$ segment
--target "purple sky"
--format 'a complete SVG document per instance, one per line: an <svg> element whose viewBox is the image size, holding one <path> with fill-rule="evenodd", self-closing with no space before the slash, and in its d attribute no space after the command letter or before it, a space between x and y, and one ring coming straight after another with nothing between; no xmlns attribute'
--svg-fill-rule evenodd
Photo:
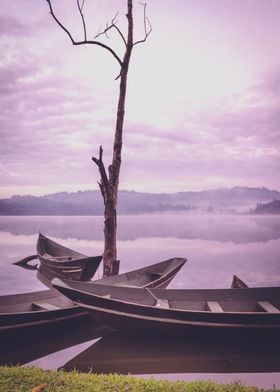
<svg viewBox="0 0 280 392"><path fill-rule="evenodd" d="M280 25L280 0L148 0L147 13L154 29L146 44L136 46L130 69L120 188L139 191L160 192L171 192L236 186L263 186L280 190L279 170L280 120L280 54L279 47ZM1 0L0 29L1 54L0 63L0 130L1 134L0 175L0 198L16 194L41 194L67 190L97 189L98 172L90 157L98 154L99 145L103 144L105 164L110 164L111 157L118 83L114 79L118 72L118 64L109 53L96 46L84 47L73 47L66 36L51 19L46 0ZM124 24L123 13L126 1L85 0L85 10L90 36L94 36L119 10L119 27ZM81 24L75 8L76 0L53 0L53 6L60 18L74 33L77 39L81 38ZM142 38L142 7L135 1L135 38ZM112 34L107 42L121 54L122 47L119 39Z"/></svg>

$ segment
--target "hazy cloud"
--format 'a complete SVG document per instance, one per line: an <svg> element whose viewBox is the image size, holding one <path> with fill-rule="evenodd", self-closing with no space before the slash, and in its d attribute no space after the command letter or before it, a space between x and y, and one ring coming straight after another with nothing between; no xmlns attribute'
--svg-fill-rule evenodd
<svg viewBox="0 0 280 392"><path fill-rule="evenodd" d="M272 11L261 0L248 12L247 5L230 3L227 8L218 1L213 2L213 7L209 7L207 2L199 4L195 1L183 2L176 0L171 24L168 6L159 2L151 2L149 6L153 24L153 35L147 43L135 51L129 77L121 187L138 190L180 190L239 185L265 186L279 189L278 171L279 163L280 123L279 94L280 86L279 57L275 51L276 36L280 32L277 24L263 20L262 15L270 15ZM118 83L113 80L118 70L115 61L99 48L73 48L65 35L50 18L46 5L32 0L25 2L19 0L20 8L5 0L0 18L0 41L2 52L0 63L0 131L1 135L0 160L2 194L13 193L16 185L29 192L43 192L46 187L53 189L82 189L94 187L99 174L91 161L91 156L97 154L100 143L104 148L104 158L106 165L110 164L117 100ZM80 25L75 23L71 11L57 4L59 13L77 33ZM104 17L110 10L105 5L99 10ZM246 41L238 39L246 33ZM143 32L137 28L137 36ZM99 27L92 25L92 31Z"/></svg>
<svg viewBox="0 0 280 392"><path fill-rule="evenodd" d="M0 15L0 37L3 36L20 36L24 34L28 34L29 32L29 28L18 19L16 17L10 16Z"/></svg>

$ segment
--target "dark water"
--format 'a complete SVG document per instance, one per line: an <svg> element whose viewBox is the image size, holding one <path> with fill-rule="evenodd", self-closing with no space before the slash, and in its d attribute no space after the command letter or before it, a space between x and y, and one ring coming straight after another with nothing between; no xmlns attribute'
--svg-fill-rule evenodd
<svg viewBox="0 0 280 392"><path fill-rule="evenodd" d="M239 275L249 286L280 286L280 217L197 215L166 215L154 216L119 217L118 248L122 272L137 268L173 257L187 257L189 260L169 287L176 288L221 288L230 287L233 274ZM245 342L209 341L198 342L190 340L182 342L171 337L167 340L143 338L118 334L108 334L93 341L88 341L89 337L78 340L76 331L69 331L50 338L47 343L23 349L18 357L20 362L33 361L28 363L45 368L77 368L84 371L91 367L97 372L114 371L161 378L190 380L197 379L209 379L225 382L240 380L249 385L256 385L262 387L280 387L280 340L275 342L257 342L253 344ZM35 248L38 231L69 247L90 255L102 253L103 217L1 217L0 225L1 266L0 294L24 292L45 289L43 285L36 280L36 273L12 265L11 263L36 252Z"/></svg>

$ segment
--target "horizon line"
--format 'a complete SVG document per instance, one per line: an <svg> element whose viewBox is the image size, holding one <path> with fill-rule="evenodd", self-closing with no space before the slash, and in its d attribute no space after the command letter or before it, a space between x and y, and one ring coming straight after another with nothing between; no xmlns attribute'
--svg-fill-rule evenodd
<svg viewBox="0 0 280 392"><path fill-rule="evenodd" d="M226 190L231 190L240 188L241 189L261 189L274 192L280 192L280 190L267 188L266 186L242 186L236 185L238 186L227 187L213 188L209 188L198 190L180 190L172 192L158 192L152 191L154 192L144 191L136 191L132 189L121 189L117 192L127 192L145 194L166 194L189 193L195 193L206 192ZM101 194L99 189L87 189L83 190L69 191L67 190L50 193L40 194L14 194L10 196L2 197L0 195L0 200L9 199L15 197L43 197L48 196L65 193L72 194L70 193L93 192L97 192Z"/></svg>

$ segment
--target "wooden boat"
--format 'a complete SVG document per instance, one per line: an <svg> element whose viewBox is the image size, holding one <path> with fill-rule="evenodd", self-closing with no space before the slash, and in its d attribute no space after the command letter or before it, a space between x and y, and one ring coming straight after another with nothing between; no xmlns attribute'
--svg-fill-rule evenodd
<svg viewBox="0 0 280 392"><path fill-rule="evenodd" d="M41 331L47 332L51 329L55 330L59 327L70 328L72 323L76 320L86 319L89 323L93 318L83 309L78 307L70 300L58 293L55 289L47 290L21 294L6 295L0 296L0 340L2 345L6 340L18 338L23 339Z"/></svg>
<svg viewBox="0 0 280 392"><path fill-rule="evenodd" d="M0 296L0 342L8 338L12 339L16 336L31 335L41 330L48 330L50 327L57 328L62 325L68 329L77 320L86 320L93 319L86 310L78 306L57 291L53 289L29 293ZM133 284L133 286L146 287L166 287L179 270L185 263L187 259L174 258L139 269L111 277L98 280L95 284L101 287L102 284L107 285L121 285L122 281L125 285ZM86 282L87 286L93 284L92 282Z"/></svg>
<svg viewBox="0 0 280 392"><path fill-rule="evenodd" d="M16 265L26 269L33 270L37 270L37 264L33 265L28 263L31 261L35 259L37 259L37 254L33 255L31 255L24 258L18 261L13 263L13 265Z"/></svg>
<svg viewBox="0 0 280 392"><path fill-rule="evenodd" d="M167 290L134 288L99 285L93 284L89 285L82 282L64 281L55 278L52 285L66 296L88 311L105 324L113 329L139 332L173 334L204 333L228 333L232 334L253 333L264 333L269 334L273 332L280 333L280 287L229 289L175 289Z"/></svg>
<svg viewBox="0 0 280 392"><path fill-rule="evenodd" d="M59 244L40 233L39 234L37 244L37 254L29 256L13 264L26 268L27 269L40 271L39 278L42 274L42 280L46 279L43 283L48 282L47 286L50 286L50 281L55 277L84 281L88 281L92 279L102 260L102 256L89 257ZM37 264L33 265L29 264L29 262L37 258L40 260L39 267Z"/></svg>
<svg viewBox="0 0 280 392"><path fill-rule="evenodd" d="M6 295L0 296L0 344L1 350L0 365L11 364L19 364L28 362L40 357L65 348L104 336L109 329L95 319L87 312L82 309L55 290L53 289L41 291L21 294Z"/></svg>
<svg viewBox="0 0 280 392"><path fill-rule="evenodd" d="M184 258L173 258L152 265L120 274L94 281L95 284L130 286L153 288L166 288L178 272L188 260ZM54 277L57 277L61 279L65 279L65 273L61 271L58 267L54 268L50 268L44 265L41 265L37 272L37 277L42 283L51 288L52 286L51 282ZM72 276L75 276L73 272Z"/></svg>
<svg viewBox="0 0 280 392"><path fill-rule="evenodd" d="M89 282L94 275L92 265L88 264L83 267L78 268L74 268L59 266L49 266L44 263L40 263L37 269L37 278L44 284L51 289L51 281L56 277L64 279L76 280L81 281ZM102 256L100 260L102 260Z"/></svg>
<svg viewBox="0 0 280 392"><path fill-rule="evenodd" d="M183 258L173 258L161 262L128 272L94 281L92 282L95 284L109 285L120 286L132 287L149 288L166 288L178 272L183 266L186 263L187 259Z"/></svg>
<svg viewBox="0 0 280 392"><path fill-rule="evenodd" d="M40 263L38 270L40 271L51 279L56 276L74 280L89 281L93 277L101 262L102 256L89 257L71 249L63 246L40 233L39 234L37 244L37 252Z"/></svg>
<svg viewBox="0 0 280 392"><path fill-rule="evenodd" d="M84 281L90 281L97 270L102 260L102 256L96 256L90 257L63 246L40 233L39 234L37 244L37 254L26 257L23 259L12 264L15 264L29 270L39 270L48 283L55 277L77 280ZM40 260L39 267L37 264L33 265L28 263L33 260L38 258Z"/></svg>

